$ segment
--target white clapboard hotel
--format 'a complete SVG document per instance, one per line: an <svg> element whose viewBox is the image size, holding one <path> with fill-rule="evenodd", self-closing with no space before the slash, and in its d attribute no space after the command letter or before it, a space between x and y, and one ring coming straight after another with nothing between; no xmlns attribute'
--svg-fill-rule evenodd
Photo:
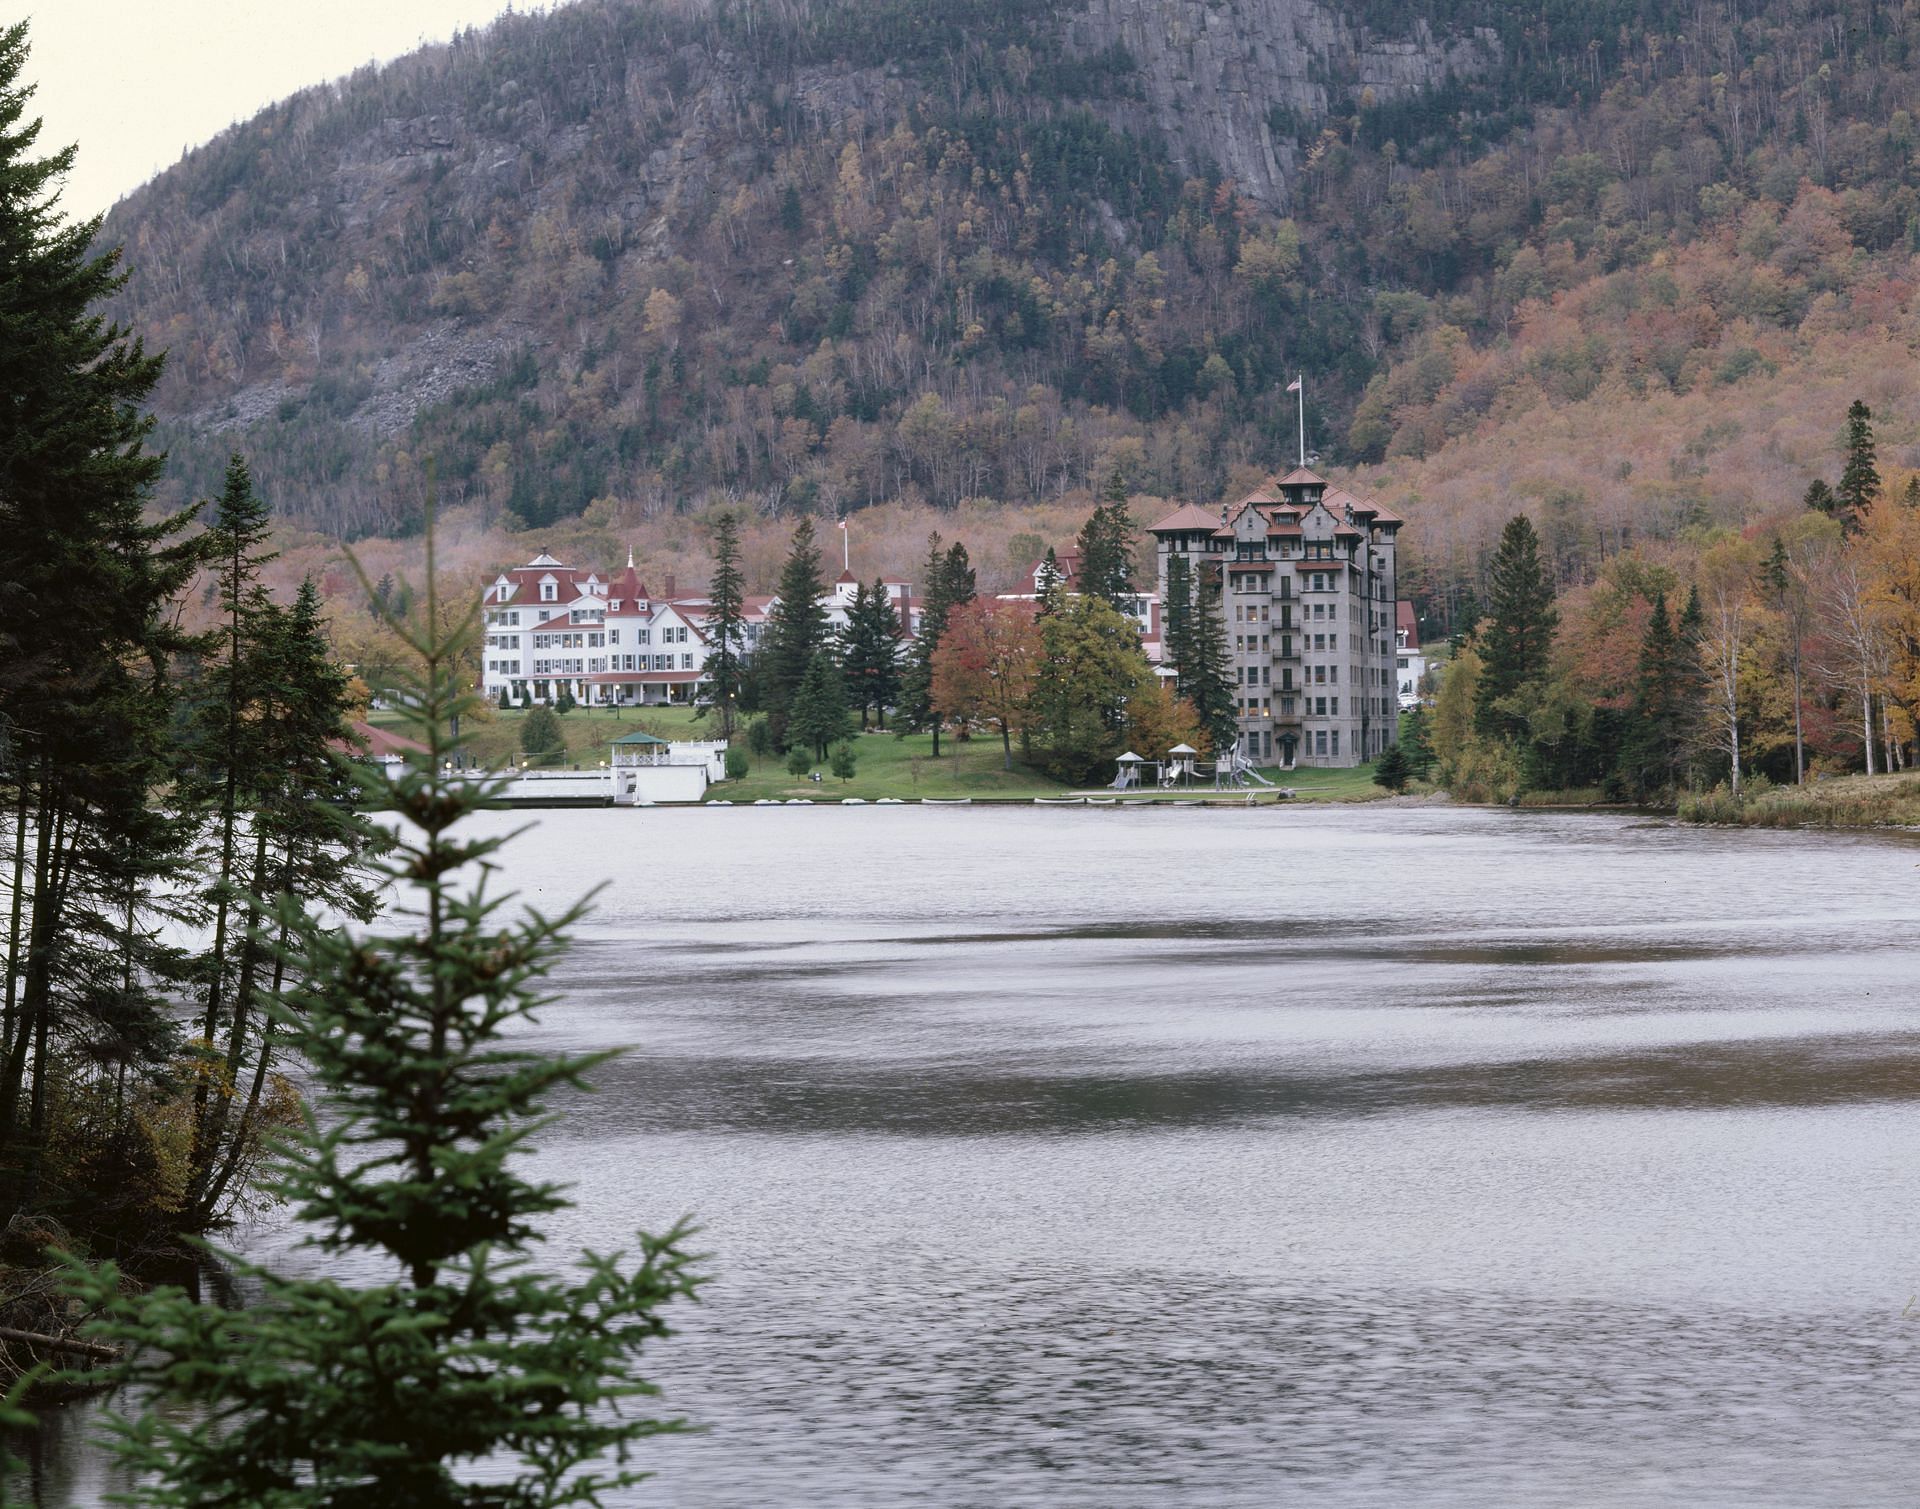
<svg viewBox="0 0 1920 1509"><path fill-rule="evenodd" d="M488 699L555 703L564 691L577 703L597 705L687 705L704 698L707 656L713 642L708 598L676 595L671 576L657 596L640 580L631 556L623 569L604 575L566 565L543 550L525 565L502 571L483 584L484 639L482 688ZM744 599L740 651L749 655L758 645L776 598L758 595ZM821 601L831 624L843 627L858 582L845 572ZM889 580L885 586L907 634L917 627L919 608L907 583Z"/></svg>

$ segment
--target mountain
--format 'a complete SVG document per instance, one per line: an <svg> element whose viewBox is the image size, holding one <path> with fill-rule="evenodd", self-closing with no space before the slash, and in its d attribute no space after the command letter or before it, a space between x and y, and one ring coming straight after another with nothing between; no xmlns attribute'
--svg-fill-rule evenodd
<svg viewBox="0 0 1920 1509"><path fill-rule="evenodd" d="M210 491L229 448L244 448L285 517L341 537L405 531L417 520L430 466L442 496L500 524L652 519L726 497L767 515L895 501L1053 500L1121 469L1139 492L1206 499L1293 448L1285 379L1305 370L1317 448L1401 507L1436 598L1470 589L1489 530L1514 506L1561 514L1574 577L1609 547L1774 505L1823 464L1854 374L1874 380L1895 462L1914 437L1903 366L1857 356L1875 340L1909 356L1920 17L1898 6L1818 0L1409 3L1405 0L783 0L579 0L297 95L228 132L115 207L103 236L126 244L133 274L118 312L174 354L157 400L180 494ZM1750 479L1768 495L1735 499L1710 479L1758 450L1750 397L1817 387L1825 414ZM1583 436L1572 454L1543 452L1552 434Z"/></svg>

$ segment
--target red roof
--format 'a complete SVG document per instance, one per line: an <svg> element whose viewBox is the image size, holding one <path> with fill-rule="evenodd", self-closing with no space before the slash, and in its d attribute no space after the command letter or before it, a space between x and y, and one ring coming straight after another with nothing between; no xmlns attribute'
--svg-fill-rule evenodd
<svg viewBox="0 0 1920 1509"><path fill-rule="evenodd" d="M1413 604L1407 600L1399 600L1396 604L1396 630L1406 635L1405 648L1411 650L1418 649L1420 644L1416 615Z"/></svg>
<svg viewBox="0 0 1920 1509"><path fill-rule="evenodd" d="M1190 503L1150 527L1150 533L1205 531L1211 533L1220 527L1219 515L1208 511Z"/></svg>
<svg viewBox="0 0 1920 1509"><path fill-rule="evenodd" d="M1326 486L1325 479L1306 467L1297 467L1278 481L1278 486L1285 487L1304 485Z"/></svg>
<svg viewBox="0 0 1920 1509"><path fill-rule="evenodd" d="M349 722L350 740L335 741L334 747L343 753L379 759L410 754L424 754L428 752L425 745L357 719Z"/></svg>
<svg viewBox="0 0 1920 1509"><path fill-rule="evenodd" d="M1054 562L1059 571L1063 590L1072 591L1076 587L1081 556L1077 549L1063 552L1056 552ZM1025 575L1025 579L1038 593L1040 571L1047 563L1044 556L1034 562Z"/></svg>

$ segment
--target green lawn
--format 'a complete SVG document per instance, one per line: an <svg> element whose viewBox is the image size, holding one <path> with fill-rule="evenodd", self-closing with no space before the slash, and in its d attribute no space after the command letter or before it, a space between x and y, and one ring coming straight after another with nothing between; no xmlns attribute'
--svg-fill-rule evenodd
<svg viewBox="0 0 1920 1509"><path fill-rule="evenodd" d="M699 740L713 737L711 721L694 718L692 709L673 707L638 709L589 709L578 707L557 719L567 745L564 752L546 762L546 768L594 768L609 755L609 743L619 736L639 730L676 740ZM519 738L524 712L487 708L480 719L469 721L463 729L469 753L483 765L500 770L520 760ZM377 726L399 728L399 714L375 711L368 720Z"/></svg>
<svg viewBox="0 0 1920 1509"><path fill-rule="evenodd" d="M931 735L919 734L902 738L876 731L854 737L858 773L849 783L836 780L823 762L821 783L791 776L783 756L754 758L747 778L714 786L708 799L750 802L763 798L809 797L824 801L848 797L1030 800L1033 796L1065 794L1070 788L1018 764L1004 772L999 741L980 737L960 742L943 735L941 757L933 758ZM674 741L714 738L717 725L685 708L612 709L578 708L557 718L568 748L545 767L592 769L608 758L611 740L640 729ZM1385 794L1371 782L1371 765L1349 770L1263 771L1278 786L1290 787L1303 799L1342 801L1369 800ZM469 752L488 768L502 769L520 760L519 737L524 712L491 710L465 728ZM1215 793L1209 781L1184 792L1146 791L1132 795L1165 799L1231 799L1239 793ZM369 720L380 726L396 727L399 715L376 711ZM1251 788L1259 800L1275 799L1270 788Z"/></svg>
<svg viewBox="0 0 1920 1509"><path fill-rule="evenodd" d="M1061 794L1068 788L1015 762L1013 771L1002 770L1002 750L997 740L942 738L940 758L933 758L931 735L909 735L903 738L878 731L855 737L851 744L857 757L857 774L847 783L834 778L827 764L817 766L824 779L818 784L789 774L784 756L755 759L748 777L713 788L710 799L749 801L765 798L809 797L827 799L853 796L873 800L884 797L953 799L960 797L1029 799L1033 796Z"/></svg>

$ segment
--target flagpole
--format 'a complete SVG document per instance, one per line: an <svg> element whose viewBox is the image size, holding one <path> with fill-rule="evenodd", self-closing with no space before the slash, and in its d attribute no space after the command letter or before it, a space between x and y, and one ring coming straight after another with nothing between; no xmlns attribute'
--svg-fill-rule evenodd
<svg viewBox="0 0 1920 1509"><path fill-rule="evenodd" d="M1303 469L1306 464L1304 441L1304 383L1303 374L1297 374L1295 387L1298 395L1298 421L1299 465Z"/></svg>
<svg viewBox="0 0 1920 1509"><path fill-rule="evenodd" d="M839 520L839 527L843 536L843 571L850 571L850 534L845 518Z"/></svg>

